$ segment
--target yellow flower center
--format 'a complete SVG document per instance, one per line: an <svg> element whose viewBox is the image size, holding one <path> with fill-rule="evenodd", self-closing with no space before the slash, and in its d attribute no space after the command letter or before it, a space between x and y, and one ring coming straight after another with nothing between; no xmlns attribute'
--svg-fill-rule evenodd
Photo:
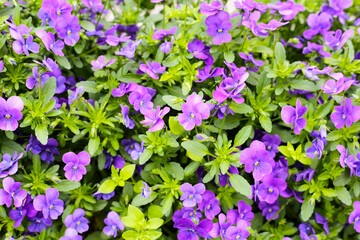
<svg viewBox="0 0 360 240"><path fill-rule="evenodd" d="M342 118L345 119L345 115L342 115Z"/></svg>
<svg viewBox="0 0 360 240"><path fill-rule="evenodd" d="M6 114L6 119L10 119L10 115L8 114Z"/></svg>
<svg viewBox="0 0 360 240"><path fill-rule="evenodd" d="M51 204L50 209L53 209L55 207L52 205Z"/></svg>
<svg viewBox="0 0 360 240"><path fill-rule="evenodd" d="M192 53L195 55L197 55L197 51L196 51Z"/></svg>
<svg viewBox="0 0 360 240"><path fill-rule="evenodd" d="M217 32L222 33L224 31L221 29Z"/></svg>
<svg viewBox="0 0 360 240"><path fill-rule="evenodd" d="M257 162L256 161L255 166L258 166L259 164L259 162Z"/></svg>
<svg viewBox="0 0 360 240"><path fill-rule="evenodd" d="M194 114L191 114L191 118L194 118L195 117Z"/></svg>
<svg viewBox="0 0 360 240"><path fill-rule="evenodd" d="M271 148L271 146L268 146L267 149L270 150Z"/></svg>
<svg viewBox="0 0 360 240"><path fill-rule="evenodd" d="M57 14L59 17L61 15L61 11L58 11Z"/></svg>
<svg viewBox="0 0 360 240"><path fill-rule="evenodd" d="M72 168L75 170L78 168L75 166Z"/></svg>
<svg viewBox="0 0 360 240"><path fill-rule="evenodd" d="M116 227L112 226L112 229L115 230L115 228Z"/></svg>
<svg viewBox="0 0 360 240"><path fill-rule="evenodd" d="M193 195L191 195L190 194L189 199L192 199L193 197Z"/></svg>
<svg viewBox="0 0 360 240"><path fill-rule="evenodd" d="M273 189L271 187L268 191L270 192L268 193L272 193L273 191Z"/></svg>
<svg viewBox="0 0 360 240"><path fill-rule="evenodd" d="M272 211L272 209L267 210L271 213Z"/></svg>
<svg viewBox="0 0 360 240"><path fill-rule="evenodd" d="M69 31L68 29L67 34L70 35L71 33L70 29Z"/></svg>
<svg viewBox="0 0 360 240"><path fill-rule="evenodd" d="M77 224L78 225L82 224L81 223L80 220Z"/></svg>

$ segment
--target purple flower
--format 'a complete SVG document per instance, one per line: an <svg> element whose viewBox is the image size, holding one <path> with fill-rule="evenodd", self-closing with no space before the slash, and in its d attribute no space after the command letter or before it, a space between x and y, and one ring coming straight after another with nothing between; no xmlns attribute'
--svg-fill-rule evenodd
<svg viewBox="0 0 360 240"><path fill-rule="evenodd" d="M270 204L266 202L260 202L259 205L260 210L262 210L262 215L266 217L266 220L270 220L279 210L280 209L278 205L279 205L279 202L277 201L274 202L276 203ZM278 213L273 219L274 220L278 218L279 217Z"/></svg>
<svg viewBox="0 0 360 240"><path fill-rule="evenodd" d="M212 228L213 227L213 223L208 219L203 219L199 224L195 226L195 225L191 220L184 218L178 221L174 226L174 227L179 229L179 232L177 236L179 240L198 240L199 236L205 238Z"/></svg>
<svg viewBox="0 0 360 240"><path fill-rule="evenodd" d="M115 61L116 63L116 59L107 59L102 55L100 56L99 56L97 60L92 60L91 63L92 67L91 69L96 71L101 70L101 69L114 63Z"/></svg>
<svg viewBox="0 0 360 240"><path fill-rule="evenodd" d="M249 73L240 74L237 72L233 72L233 77L226 77L221 83L219 87L216 87L216 89L213 94L213 98L220 103L226 101L229 97L237 103L240 104L244 102L244 100L241 96L243 95L240 93L246 85L245 84L246 79L249 77Z"/></svg>
<svg viewBox="0 0 360 240"><path fill-rule="evenodd" d="M348 221L350 224L354 222L354 228L359 234L360 232L360 201L355 201L353 205L354 209L351 213L349 217Z"/></svg>
<svg viewBox="0 0 360 240"><path fill-rule="evenodd" d="M350 169L350 176L352 176L356 167L355 163L354 165L355 159L356 158L352 155L348 155L348 149L345 149L345 147L341 145L337 145L336 147L340 154L340 158L339 159L341 167L345 168L345 166L348 166Z"/></svg>
<svg viewBox="0 0 360 240"><path fill-rule="evenodd" d="M309 236L310 234L313 235L315 234L315 230L313 228L310 223L301 223L299 226L300 236L302 240L314 239L316 240L317 238L314 236Z"/></svg>
<svg viewBox="0 0 360 240"><path fill-rule="evenodd" d="M197 207L196 212L194 208L186 207L184 207L179 210L175 211L172 217L173 221L175 224L180 220L184 218L188 219L192 221L196 221L199 222L202 216L201 212Z"/></svg>
<svg viewBox="0 0 360 240"><path fill-rule="evenodd" d="M4 161L0 162L0 178L3 178L9 175L11 175L15 174L18 170L18 161L23 155L22 151L19 156L15 150L12 158L11 155L7 153L3 155L3 160Z"/></svg>
<svg viewBox="0 0 360 240"><path fill-rule="evenodd" d="M147 130L150 132L158 131L162 129L165 126L164 121L162 118L170 111L170 107L166 107L162 110L160 110L160 106L157 106L156 110L154 111L155 110L146 111L144 115L145 116L145 120L144 120L139 123L144 124L144 126L148 126L153 125Z"/></svg>
<svg viewBox="0 0 360 240"><path fill-rule="evenodd" d="M56 219L63 213L64 207L64 202L60 199L58 199L59 195L59 191L57 189L53 188L48 188L46 191L46 195L39 195L35 197L33 202L34 208L38 211L43 213L44 218L48 219L46 218Z"/></svg>
<svg viewBox="0 0 360 240"><path fill-rule="evenodd" d="M247 55L242 52L240 52L239 55L241 58L245 60L245 64L247 61L251 61L255 66L259 67L264 65L264 62L260 60L255 60L252 53L248 53L248 55Z"/></svg>
<svg viewBox="0 0 360 240"><path fill-rule="evenodd" d="M306 181L310 182L316 170L317 169L313 169L309 167L310 168L308 168L302 172L301 172L294 174L294 178L295 182L298 182L304 180L308 180Z"/></svg>
<svg viewBox="0 0 360 240"><path fill-rule="evenodd" d="M205 211L205 215L208 219L212 220L216 217L215 216L219 214L221 210L219 206L220 202L220 201L215 198L215 194L211 191L210 190L206 190L202 195L201 193L202 200L199 204L199 208L201 211Z"/></svg>
<svg viewBox="0 0 360 240"><path fill-rule="evenodd" d="M251 13L248 19L242 22L242 25L247 27L251 30L254 35L259 37L264 36L268 36L269 33L263 28L258 25L257 23L259 20L261 16L261 14L259 11L255 11Z"/></svg>
<svg viewBox="0 0 360 240"><path fill-rule="evenodd" d="M23 202L22 206L15 209L10 210L9 215L10 218L14 221L15 221L14 226L16 228L20 226L22 222L25 217L26 216L30 218L36 216L38 212L34 209L31 197L32 196L28 195L27 196L23 201Z"/></svg>
<svg viewBox="0 0 360 240"><path fill-rule="evenodd" d="M92 195L95 197L96 195L97 200L100 200L101 198L105 200L108 200L112 198L115 194L115 192L113 191L107 194L105 194L98 192L96 192Z"/></svg>
<svg viewBox="0 0 360 240"><path fill-rule="evenodd" d="M189 42L187 47L188 47L187 51L193 54L194 57L205 61L203 62L207 65L212 65L214 62L213 58L209 52L210 51L210 47L205 45L203 42L197 39L194 39L193 42Z"/></svg>
<svg viewBox="0 0 360 240"><path fill-rule="evenodd" d="M225 237L226 230L234 223L228 222L230 221L226 222L226 216L222 213L221 212L218 216L219 221L218 222L213 224L213 227L209 233L209 234L212 238L216 238L220 235L222 239L225 239L226 235Z"/></svg>
<svg viewBox="0 0 360 240"><path fill-rule="evenodd" d="M78 235L78 233L75 229L71 228L68 228L67 230L66 228L65 235L58 240L82 240L82 236Z"/></svg>
<svg viewBox="0 0 360 240"><path fill-rule="evenodd" d="M104 222L106 225L103 230L103 231L107 236L111 236L115 237L117 236L117 232L118 230L122 230L124 229L124 225L120 218L120 217L116 212L112 211L108 213L107 218L104 219Z"/></svg>
<svg viewBox="0 0 360 240"><path fill-rule="evenodd" d="M295 4L295 3L291 1L287 1L285 2L276 2L276 4L267 4L267 7L271 9L278 10L279 14L283 16L284 18L284 20L291 20L299 13L297 12L301 12L305 11L305 7L300 4Z"/></svg>
<svg viewBox="0 0 360 240"><path fill-rule="evenodd" d="M160 45L160 50L163 52L167 54L169 53L174 42L174 37L171 37L171 41L169 42L166 41Z"/></svg>
<svg viewBox="0 0 360 240"><path fill-rule="evenodd" d="M137 87L137 85L138 84L129 82L130 83L121 83L119 87L117 89L115 88L113 89L111 94L112 94L113 97L121 97L125 95L126 93L134 91Z"/></svg>
<svg viewBox="0 0 360 240"><path fill-rule="evenodd" d="M224 6L222 6L222 3L218 1L214 1L210 4L204 2L199 5L200 7L200 8L199 12L206 15L214 15L220 10L224 8Z"/></svg>
<svg viewBox="0 0 360 240"><path fill-rule="evenodd" d="M131 36L127 36L127 33L122 33L119 37L112 35L107 35L106 38L106 43L112 46L116 46L121 42L128 42L131 38Z"/></svg>
<svg viewBox="0 0 360 240"><path fill-rule="evenodd" d="M356 80L349 80L345 82L345 77L343 77L336 81L332 79L328 80L325 84L326 85L322 85L321 88L322 89L324 93L333 94L338 94L344 91L348 90L355 81Z"/></svg>
<svg viewBox="0 0 360 240"><path fill-rule="evenodd" d="M49 13L45 12L43 8L40 8L39 13L38 11L38 16L42 21L41 27L42 25L42 27L46 25L44 24L48 24L50 27L54 27L55 23L51 18Z"/></svg>
<svg viewBox="0 0 360 240"><path fill-rule="evenodd" d="M20 97L15 96L11 96L7 101L4 99L0 97L0 129L4 130L5 131L13 131L17 129L18 127L18 121L22 119L22 115L21 111L23 110L24 104Z"/></svg>
<svg viewBox="0 0 360 240"><path fill-rule="evenodd" d="M260 28L273 31L277 30L277 28L278 28L285 25L289 23L290 22L284 22L278 21L275 19L273 19L269 21L268 24L263 23L259 23L258 26Z"/></svg>
<svg viewBox="0 0 360 240"><path fill-rule="evenodd" d="M151 194L151 190L147 184L146 182L141 183L145 186L140 188L140 189L142 189L141 197L142 196L145 198L149 198Z"/></svg>
<svg viewBox="0 0 360 240"><path fill-rule="evenodd" d="M59 38L64 39L65 44L71 46L72 46L78 41L80 37L79 32L81 28L79 24L79 19L75 16L70 16L60 21L57 21L55 25L55 29L58 34Z"/></svg>
<svg viewBox="0 0 360 240"><path fill-rule="evenodd" d="M278 178L272 178L272 179L264 181L259 186L257 190L258 190L258 196L260 201L264 201L271 204L275 203L275 202L278 198L280 193L286 189L287 185L285 181L285 180Z"/></svg>
<svg viewBox="0 0 360 240"><path fill-rule="evenodd" d="M71 4L67 3L67 1L65 0L55 0L57 1L49 0L44 0L42 3L42 8L46 13L50 14L50 16L52 20L57 22L65 20L71 15L72 8Z"/></svg>
<svg viewBox="0 0 360 240"><path fill-rule="evenodd" d="M151 101L152 97L150 93L148 93L147 89L143 87L139 87L141 88L138 88L129 95L129 103L133 105L135 110L138 111L140 110L141 113L144 114L148 112L148 111L152 111L153 107L153 102Z"/></svg>
<svg viewBox="0 0 360 240"><path fill-rule="evenodd" d="M225 115L226 110L227 108L227 114L229 114L234 115L234 111L229 107L228 109L228 104L224 105L220 107L217 108L212 116L215 116L217 112L217 115L219 119L223 119ZM216 109L216 106L215 107Z"/></svg>
<svg viewBox="0 0 360 240"><path fill-rule="evenodd" d="M270 157L274 158L277 152L279 152L278 148L281 143L281 141L280 137L276 134L273 135L267 134L263 136L261 140L265 145L266 149L270 154Z"/></svg>
<svg viewBox="0 0 360 240"><path fill-rule="evenodd" d="M202 202L202 198L201 193L202 195L205 191L205 185L201 183L199 183L193 186L192 185L188 183L185 183L180 186L180 191L183 193L180 199L185 207L193 207L197 204L201 203Z"/></svg>
<svg viewBox="0 0 360 240"><path fill-rule="evenodd" d="M241 152L240 157L239 159L240 163L245 164L245 171L248 173L253 172L253 176L256 181L260 181L263 177L271 172L273 168L275 163L269 152L265 149L265 144L257 140L256 140L251 143L250 147L245 149Z"/></svg>
<svg viewBox="0 0 360 240"><path fill-rule="evenodd" d="M345 31L342 35L342 32L339 28L336 32L332 31L327 32L324 36L325 44L330 47L335 49L335 51L336 51L342 48L342 47L347 41L347 40L353 36L354 32L353 30L349 30Z"/></svg>
<svg viewBox="0 0 360 240"><path fill-rule="evenodd" d="M83 4L88 8L97 12L101 12L104 6L101 1L102 0L82 0Z"/></svg>
<svg viewBox="0 0 360 240"><path fill-rule="evenodd" d="M246 231L247 225L246 221L243 221L241 220L237 222L237 226L230 226L226 231L226 239L231 240L246 240L250 235L250 233L247 229Z"/></svg>
<svg viewBox="0 0 360 240"><path fill-rule="evenodd" d="M86 151L82 151L76 155L76 154L72 152L68 152L63 155L62 159L64 163L66 163L65 167L64 168L65 172L65 176L68 180L73 181L73 180L79 182L86 173L86 168L84 167L90 163L90 156Z"/></svg>
<svg viewBox="0 0 360 240"><path fill-rule="evenodd" d="M199 74L194 76L201 80L199 81L196 80L195 82L202 82L210 78L211 78L223 75L224 73L224 69L222 68L214 68L213 72L212 70L211 72L211 66L205 66L203 70L199 69L198 70Z"/></svg>
<svg viewBox="0 0 360 240"><path fill-rule="evenodd" d="M58 146L58 142L54 139L53 138L49 138L47 143L46 145L40 144L41 146L42 151L40 155L40 159L43 161L47 162L49 164L53 162L55 158L54 155L60 155L57 149L55 148Z"/></svg>
<svg viewBox="0 0 360 240"><path fill-rule="evenodd" d="M202 100L201 96L196 94L194 94L189 96L188 95L186 103L183 103L181 107L183 112L179 115L178 119L180 123L184 128L184 129L188 131L194 129L195 125L200 126L202 122L203 119L205 119L209 118L210 114L210 110L206 103L203 103Z"/></svg>
<svg viewBox="0 0 360 240"><path fill-rule="evenodd" d="M325 3L322 7L321 11L324 12L325 12L331 15L338 16L340 22L343 26L345 24L345 20L346 20L349 18L347 14L344 11L344 9L346 9L352 6L353 2L352 0L328 0L329 4Z"/></svg>
<svg viewBox="0 0 360 240"><path fill-rule="evenodd" d="M324 148L324 142L319 139L316 139L312 141L312 146L307 149L306 152L306 156L313 159L318 155L319 160L320 159L322 155L322 152Z"/></svg>
<svg viewBox="0 0 360 240"><path fill-rule="evenodd" d="M320 34L324 34L331 28L333 19L331 15L325 12L322 12L318 14L313 13L308 16L307 21L308 25L312 28L305 31L304 30L303 36L308 40L320 33Z"/></svg>
<svg viewBox="0 0 360 240"><path fill-rule="evenodd" d="M326 218L319 214L320 213L315 212L315 219L318 224L322 224L325 231L328 235L330 235L329 231L328 222Z"/></svg>
<svg viewBox="0 0 360 240"><path fill-rule="evenodd" d="M248 206L245 201L239 201L238 204L238 208L237 212L235 209L230 209L227 214L227 219L233 223L235 223L241 220L248 222L248 225L252 224L250 223L249 223L254 217L254 213L252 212L252 208L249 204Z"/></svg>
<svg viewBox="0 0 360 240"><path fill-rule="evenodd" d="M232 29L233 25L229 20L230 18L230 14L224 11L220 11L215 15L213 15L206 18L205 23L207 26L207 33L209 36L213 36L213 43L216 45L220 45L223 43L227 43L231 41L232 37L230 33L227 32Z"/></svg>
<svg viewBox="0 0 360 240"><path fill-rule="evenodd" d="M48 51L52 50L55 54L60 56L64 56L62 50L64 47L64 42L60 40L57 40L55 43L55 36L52 32L48 32L48 33L44 30L39 30L35 32L38 37L42 40L47 50Z"/></svg>
<svg viewBox="0 0 360 240"><path fill-rule="evenodd" d="M4 62L0 60L0 73L3 71L4 67Z"/></svg>
<svg viewBox="0 0 360 240"><path fill-rule="evenodd" d="M14 199L14 205L15 207L19 207L22 205L23 201L27 196L26 190L22 189L20 189L21 185L21 182L15 182L13 178L11 177L7 177L3 180L2 184L4 189L0 189L0 205L2 205L6 204L6 205L9 209Z"/></svg>
<svg viewBox="0 0 360 240"><path fill-rule="evenodd" d="M295 134L300 134L300 131L305 128L307 122L305 118L301 117L306 113L307 109L307 107L303 106L301 106L301 102L298 98L297 100L296 104L296 108L295 108L291 106L287 106L283 107L281 112L281 116L284 122L291 125L291 129L295 128L294 129Z"/></svg>
<svg viewBox="0 0 360 240"><path fill-rule="evenodd" d="M129 114L129 108L128 106L124 106L121 104L120 104L122 111L121 109L121 113L122 117L121 120L124 124L126 128L133 129L135 126L135 122L130 118L128 114Z"/></svg>
<svg viewBox="0 0 360 240"><path fill-rule="evenodd" d="M163 40L164 37L175 34L176 30L177 32L177 27L175 26L173 27L169 30L168 31L163 29L157 30L155 29L154 33L155 32L152 36L154 40Z"/></svg>
<svg viewBox="0 0 360 240"><path fill-rule="evenodd" d="M147 64L140 64L139 68L142 73L144 72L148 74L148 75L154 79L159 79L158 73L163 74L166 68L166 67L161 66L161 64L155 61L152 63L149 61L147 61Z"/></svg>
<svg viewBox="0 0 360 240"><path fill-rule="evenodd" d="M38 232L40 233L44 228L46 231L47 227L52 225L52 222L50 218L45 218L41 212L39 212L36 216L32 217L29 217L29 221L31 222L31 225L28 226L28 230L31 232Z"/></svg>
<svg viewBox="0 0 360 240"><path fill-rule="evenodd" d="M85 211L83 209L79 208L73 212L73 214L67 216L65 219L64 223L66 227L75 229L78 233L82 233L88 231L89 228L88 221L84 216L85 215Z"/></svg>
<svg viewBox="0 0 360 240"><path fill-rule="evenodd" d="M29 55L29 51L33 52L34 53L39 53L39 47L38 43L34 42L33 41L33 36L31 35L30 34L26 40L23 39L14 41L13 46L14 51L18 54L22 54L23 52L27 55Z"/></svg>
<svg viewBox="0 0 360 240"><path fill-rule="evenodd" d="M324 57L331 57L332 55L324 50L322 50L324 46L323 45L319 45L315 43L313 43L308 41L307 44L306 48L305 46L302 52L304 54L312 53L313 52L317 52L323 56Z"/></svg>
<svg viewBox="0 0 360 240"><path fill-rule="evenodd" d="M126 56L128 58L134 58L135 52L137 48L141 41L141 40L137 41L134 41L136 42L131 41L127 43L126 47L121 48L121 50L119 51L115 51L115 54L118 55Z"/></svg>
<svg viewBox="0 0 360 240"><path fill-rule="evenodd" d="M134 145L134 149L128 154L130 154L132 159L135 160L137 160L141 155L145 149L144 147L144 143L142 140L141 145L137 143Z"/></svg>
<svg viewBox="0 0 360 240"><path fill-rule="evenodd" d="M345 101L346 102L342 101L340 106L335 106L334 108L335 112L332 113L330 117L336 128L339 129L343 128L345 124L349 128L352 124L360 119L360 106L353 106L352 104L352 100L346 97Z"/></svg>

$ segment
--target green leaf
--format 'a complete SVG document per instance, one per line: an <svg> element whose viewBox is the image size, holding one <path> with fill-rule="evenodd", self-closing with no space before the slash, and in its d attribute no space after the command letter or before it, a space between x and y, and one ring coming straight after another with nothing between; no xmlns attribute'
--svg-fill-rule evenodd
<svg viewBox="0 0 360 240"><path fill-rule="evenodd" d="M44 104L50 101L53 97L55 93L56 87L56 81L55 77L50 77L45 83L41 89L41 94L40 98Z"/></svg>
<svg viewBox="0 0 360 240"><path fill-rule="evenodd" d="M136 207L132 205L129 205L128 208L128 216L134 219L138 222L142 222L140 221L144 220L144 215L141 210Z"/></svg>
<svg viewBox="0 0 360 240"><path fill-rule="evenodd" d="M141 194L137 194L133 199L131 203L133 205L137 207L143 206L148 204L152 202L154 200L155 200L158 195L159 194L153 193L148 197L150 198L144 198Z"/></svg>
<svg viewBox="0 0 360 240"><path fill-rule="evenodd" d="M61 180L63 181L59 183L59 184L55 186L56 189L62 192L68 192L75 189L79 188L81 186L80 182L64 180Z"/></svg>
<svg viewBox="0 0 360 240"><path fill-rule="evenodd" d="M252 127L251 125L247 125L240 130L235 137L234 144L235 147L240 146L245 143L250 136L250 135L252 131Z"/></svg>
<svg viewBox="0 0 360 240"><path fill-rule="evenodd" d="M272 130L272 123L270 118L264 115L261 115L259 119L259 121L261 125L264 129L266 132L270 133Z"/></svg>
<svg viewBox="0 0 360 240"><path fill-rule="evenodd" d="M338 199L343 203L347 205L351 205L352 203L352 199L350 194L346 188L347 187L337 187L335 188L336 190Z"/></svg>
<svg viewBox="0 0 360 240"><path fill-rule="evenodd" d="M335 141L343 137L342 131L340 130L336 130L331 132L326 136L326 140L329 141Z"/></svg>
<svg viewBox="0 0 360 240"><path fill-rule="evenodd" d="M357 198L360 194L360 182L357 181L353 184L354 194Z"/></svg>
<svg viewBox="0 0 360 240"><path fill-rule="evenodd" d="M148 218L162 218L163 216L162 212L161 211L161 206L155 205L151 205L148 209Z"/></svg>
<svg viewBox="0 0 360 240"><path fill-rule="evenodd" d="M170 191L170 193L167 194L162 203L162 213L167 216L169 215L172 207L172 204L174 200L173 196Z"/></svg>
<svg viewBox="0 0 360 240"><path fill-rule="evenodd" d="M48 128L47 124L43 123L45 124L40 124L36 126L35 130L35 134L37 138L41 143L41 144L46 145L48 141Z"/></svg>
<svg viewBox="0 0 360 240"><path fill-rule="evenodd" d="M98 148L100 144L100 139L97 135L95 138L90 138L88 145L89 154L92 156L94 156L94 155L98 149Z"/></svg>
<svg viewBox="0 0 360 240"><path fill-rule="evenodd" d="M318 119L320 119L324 117L330 112L332 108L333 100L326 102L318 107L318 108L315 113L314 117Z"/></svg>
<svg viewBox="0 0 360 240"><path fill-rule="evenodd" d="M71 69L71 65L68 59L64 56L62 56L54 55L54 57L57 63L64 67L65 68L69 70Z"/></svg>
<svg viewBox="0 0 360 240"><path fill-rule="evenodd" d="M253 108L248 105L244 103L240 104L238 104L234 102L233 101L230 105L230 109L231 109L236 113L240 114L244 114L253 112Z"/></svg>
<svg viewBox="0 0 360 240"><path fill-rule="evenodd" d="M181 146L187 150L188 151L196 155L201 156L205 156L208 152L208 151L207 147L203 144L197 141L193 141L191 140L189 141L185 141L181 143Z"/></svg>
<svg viewBox="0 0 360 240"><path fill-rule="evenodd" d="M170 130L173 134L177 135L181 135L185 130L184 129L179 122L175 120L175 117L169 117L169 124Z"/></svg>
<svg viewBox="0 0 360 240"><path fill-rule="evenodd" d="M192 161L184 170L184 174L185 176L189 176L193 174L198 168L200 166L200 162Z"/></svg>
<svg viewBox="0 0 360 240"><path fill-rule="evenodd" d="M232 186L235 190L241 194L246 196L250 196L252 193L251 185L249 184L245 178L240 175L236 174L229 174L230 176L230 182Z"/></svg>
<svg viewBox="0 0 360 240"><path fill-rule="evenodd" d="M180 164L176 162L171 162L165 165L165 167L166 171L176 179L182 181L184 177L184 171Z"/></svg>
<svg viewBox="0 0 360 240"><path fill-rule="evenodd" d="M81 27L85 29L86 30L92 32L90 31L95 31L95 25L92 23L88 21L80 21L80 23Z"/></svg>
<svg viewBox="0 0 360 240"><path fill-rule="evenodd" d="M279 42L277 42L275 48L275 58L279 64L279 65L283 65L285 63L286 59L286 54L284 46Z"/></svg>
<svg viewBox="0 0 360 240"><path fill-rule="evenodd" d="M203 179L203 183L205 183L209 182L213 179L215 175L217 170L216 166L213 165L210 170L211 171L208 171L206 175L205 175Z"/></svg>
<svg viewBox="0 0 360 240"><path fill-rule="evenodd" d="M106 194L111 193L115 189L117 185L116 182L110 179L109 179L105 181L100 185L98 192L99 191L101 193Z"/></svg>
<svg viewBox="0 0 360 240"><path fill-rule="evenodd" d="M164 221L160 218L152 218L147 221L147 225L148 229L152 229L153 230L157 229L162 225Z"/></svg>
<svg viewBox="0 0 360 240"><path fill-rule="evenodd" d="M139 160L139 164L142 165L148 161L153 154L153 149L146 148L140 156Z"/></svg>
<svg viewBox="0 0 360 240"><path fill-rule="evenodd" d="M235 54L231 51L227 52L224 52L224 57L225 61L227 61L229 63L233 63L235 59Z"/></svg>
<svg viewBox="0 0 360 240"><path fill-rule="evenodd" d="M302 204L301 209L301 217L303 221L307 221L312 215L314 211L315 206L314 202L312 205L311 202L311 197L309 196L307 196Z"/></svg>
<svg viewBox="0 0 360 240"><path fill-rule="evenodd" d="M76 87L84 87L84 91L90 93L98 93L98 90L96 89L97 85L98 84L94 81L82 81L78 83L77 82Z"/></svg>
<svg viewBox="0 0 360 240"><path fill-rule="evenodd" d="M307 80L292 80L290 84L290 85L292 88L300 90L313 91L317 90L317 88L314 82Z"/></svg>
<svg viewBox="0 0 360 240"><path fill-rule="evenodd" d="M135 170L135 166L136 166L135 164L132 164L128 165L121 169L120 174L120 178L124 181L128 180L133 174Z"/></svg>
<svg viewBox="0 0 360 240"><path fill-rule="evenodd" d="M12 20L13 18L14 23L18 26L20 25L21 21L21 14L20 7L21 6L17 5L14 10Z"/></svg>

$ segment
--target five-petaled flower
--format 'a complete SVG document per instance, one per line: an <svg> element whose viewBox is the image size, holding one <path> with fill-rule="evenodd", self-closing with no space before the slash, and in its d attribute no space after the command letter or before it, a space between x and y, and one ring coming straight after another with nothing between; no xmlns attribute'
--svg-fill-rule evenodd
<svg viewBox="0 0 360 240"><path fill-rule="evenodd" d="M65 172L65 176L68 180L73 181L71 180L77 181L77 182L81 180L84 174L85 175L86 174L86 170L85 166L89 164L90 162L90 156L86 151L82 151L76 155L75 153L71 152L65 153L62 158L63 162L67 164L65 166L64 168Z"/></svg>
<svg viewBox="0 0 360 240"><path fill-rule="evenodd" d="M305 128L305 127L307 123L306 119L301 117L306 113L308 107L302 106L301 107L301 102L298 98L297 100L296 104L296 108L295 108L291 106L286 106L282 108L281 112L281 116L283 120L286 124L291 124L291 129L295 128L294 129L295 134L300 134L300 131Z"/></svg>

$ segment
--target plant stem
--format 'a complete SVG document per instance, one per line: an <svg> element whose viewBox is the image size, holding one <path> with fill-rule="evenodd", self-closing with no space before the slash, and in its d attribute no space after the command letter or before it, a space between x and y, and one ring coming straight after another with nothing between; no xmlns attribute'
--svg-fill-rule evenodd
<svg viewBox="0 0 360 240"><path fill-rule="evenodd" d="M323 92L323 90L321 90L319 94L318 93L317 97L313 103L314 105L316 103Z"/></svg>
<svg viewBox="0 0 360 240"><path fill-rule="evenodd" d="M222 122L218 135L219 137L221 133L225 122L226 116L227 118L227 114L230 104L228 100L226 111L225 109L225 114L223 119Z"/></svg>
<svg viewBox="0 0 360 240"><path fill-rule="evenodd" d="M15 8L17 5L17 4L15 0L12 0L14 4Z"/></svg>
<svg viewBox="0 0 360 240"><path fill-rule="evenodd" d="M110 1L107 1L104 6L100 15L95 26L95 30L96 29L104 12L105 9L109 2Z"/></svg>

